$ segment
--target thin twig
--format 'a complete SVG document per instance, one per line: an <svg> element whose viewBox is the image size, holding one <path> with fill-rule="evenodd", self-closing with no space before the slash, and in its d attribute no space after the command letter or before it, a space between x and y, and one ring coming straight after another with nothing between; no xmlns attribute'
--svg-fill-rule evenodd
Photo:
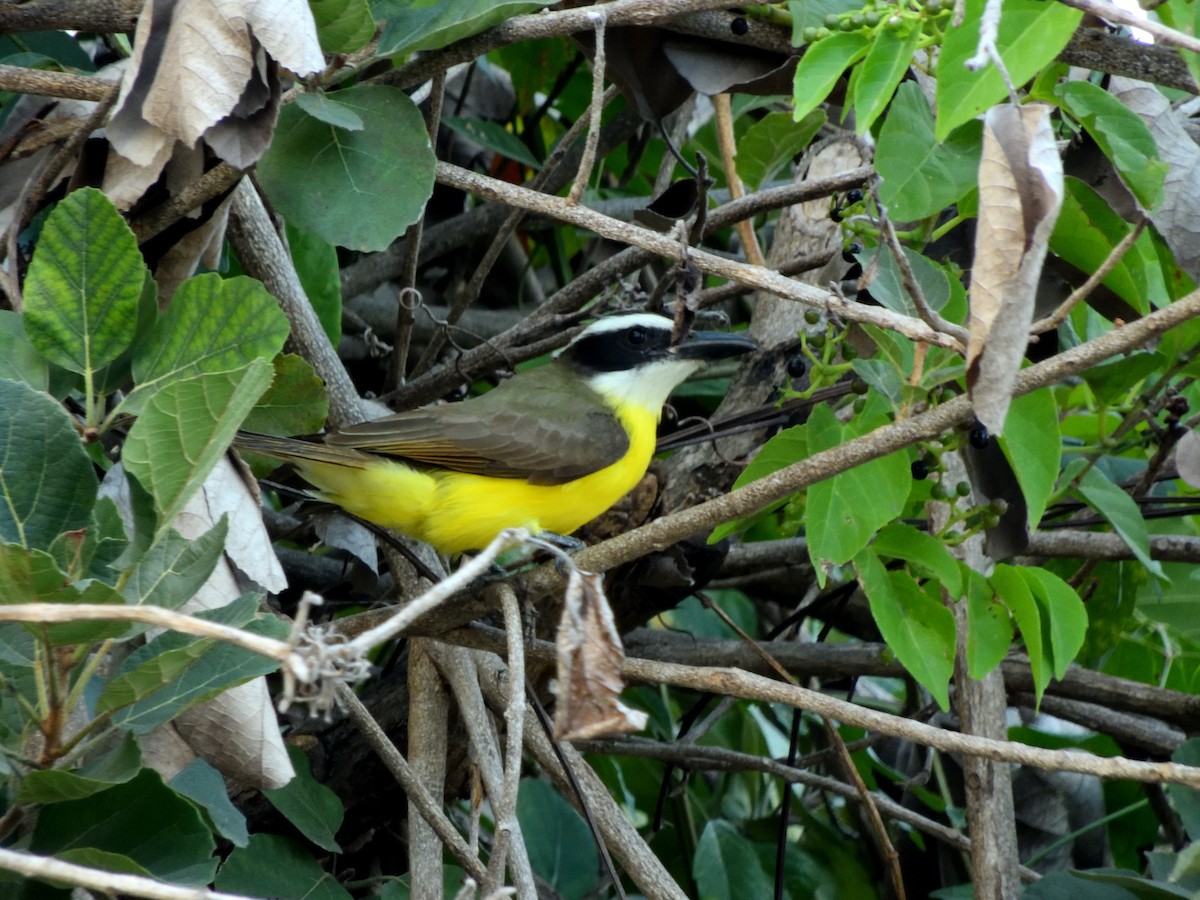
<svg viewBox="0 0 1200 900"><path fill-rule="evenodd" d="M412 804L418 808L423 819L428 822L444 845L473 878L482 883L486 875L486 869L441 809L441 805L429 795L408 763L354 692L344 685L339 685L337 690L339 703L346 709L348 716L400 785Z"/></svg>
<svg viewBox="0 0 1200 900"><path fill-rule="evenodd" d="M965 345L968 339L968 332L965 327L949 322L931 307L916 276L890 219L880 205L880 226L886 242L900 272L903 285L910 296L921 319L938 331L952 335ZM873 193L878 204L878 193Z"/></svg>
<svg viewBox="0 0 1200 900"><path fill-rule="evenodd" d="M810 285L789 279L763 267L744 264L700 250L694 250L689 254L696 266L704 272L737 281L786 299L794 300L850 320L874 325L898 332L909 338L959 351L963 349L959 339L937 331L918 319L850 301ZM439 182L500 202L543 213L556 219L594 231L606 237L637 246L673 260L679 260L681 255L678 243L658 233L605 216L583 206L569 204L564 199L540 194L440 161L435 174Z"/></svg>
<svg viewBox="0 0 1200 900"><path fill-rule="evenodd" d="M122 895L157 900L254 900L243 895L169 884L153 878L113 872L17 850L0 847L0 869L26 877L55 883L72 885L110 896Z"/></svg>
<svg viewBox="0 0 1200 900"><path fill-rule="evenodd" d="M736 149L730 95L726 93L721 93L712 97L715 115L715 124L723 165L731 199L736 201L745 195L744 187L736 168ZM753 227L753 223L748 219L742 219L734 225L742 244L747 261L752 265L765 266L766 262Z"/></svg>
<svg viewBox="0 0 1200 900"><path fill-rule="evenodd" d="M604 80L606 64L605 43L607 16L603 6L592 8L590 17L595 23L595 45L592 66L593 72L592 97L588 119L588 132L576 177L568 195L568 200L574 204L579 202L590 179L595 162L601 129L601 114L604 102Z"/></svg>
<svg viewBox="0 0 1200 900"><path fill-rule="evenodd" d="M1103 0L1060 0L1066 5L1107 20L1145 31L1163 43L1200 53L1200 39L1164 25L1156 20L1142 17Z"/></svg>

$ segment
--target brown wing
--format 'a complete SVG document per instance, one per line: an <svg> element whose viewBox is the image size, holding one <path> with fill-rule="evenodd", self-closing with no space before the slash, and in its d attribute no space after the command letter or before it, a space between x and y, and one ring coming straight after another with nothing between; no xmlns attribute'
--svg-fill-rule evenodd
<svg viewBox="0 0 1200 900"><path fill-rule="evenodd" d="M543 368L524 372L480 397L458 403L415 410L356 425L328 435L325 439L331 444L475 474L524 479L533 484L553 485L580 478L614 463L627 452L630 438L596 393L584 385L560 381L557 373Z"/></svg>

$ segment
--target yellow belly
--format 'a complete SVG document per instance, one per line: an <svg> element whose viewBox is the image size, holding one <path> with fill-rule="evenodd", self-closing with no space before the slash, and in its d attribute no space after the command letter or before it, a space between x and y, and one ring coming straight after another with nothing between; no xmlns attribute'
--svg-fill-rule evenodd
<svg viewBox="0 0 1200 900"><path fill-rule="evenodd" d="M631 437L628 453L615 463L582 478L559 485L532 485L521 479L499 478L440 470L418 470L399 462L381 460L364 469L342 467L309 460L297 460L302 475L319 489L321 497L360 517L427 542L443 553L454 554L486 546L505 527L524 527L536 533L544 530L567 535L608 509L637 484L650 462L656 438L657 415L643 410L626 410L619 414Z"/></svg>

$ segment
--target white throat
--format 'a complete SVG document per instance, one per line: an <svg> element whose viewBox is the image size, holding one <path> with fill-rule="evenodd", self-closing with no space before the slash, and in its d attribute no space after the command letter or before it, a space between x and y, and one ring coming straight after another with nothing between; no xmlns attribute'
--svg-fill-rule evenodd
<svg viewBox="0 0 1200 900"><path fill-rule="evenodd" d="M630 405L652 412L657 418L671 392L704 364L702 360L673 359L658 361L629 370L600 373L591 375L587 378L588 385L608 400L621 406Z"/></svg>

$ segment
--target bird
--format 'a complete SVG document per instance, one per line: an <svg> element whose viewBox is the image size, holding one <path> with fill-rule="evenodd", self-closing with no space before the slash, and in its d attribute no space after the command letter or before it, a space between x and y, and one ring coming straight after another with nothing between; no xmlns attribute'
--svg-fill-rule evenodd
<svg viewBox="0 0 1200 900"><path fill-rule="evenodd" d="M371 523L426 542L448 557L484 548L504 529L521 527L534 534L567 535L605 511L637 484L650 464L663 407L673 389L708 362L747 353L758 346L746 334L693 331L673 345L673 320L651 312L604 317L589 325L542 366L523 370L486 393L463 401L405 411L326 433L320 441L239 432L234 446L293 464L313 489L313 495Z"/></svg>

